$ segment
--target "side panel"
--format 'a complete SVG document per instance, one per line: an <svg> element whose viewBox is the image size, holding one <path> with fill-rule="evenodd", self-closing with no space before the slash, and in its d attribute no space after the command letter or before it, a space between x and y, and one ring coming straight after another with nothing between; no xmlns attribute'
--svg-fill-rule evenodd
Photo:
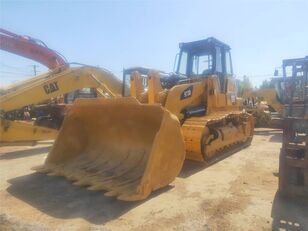
<svg viewBox="0 0 308 231"><path fill-rule="evenodd" d="M0 137L0 142L8 142L25 141L29 141L50 140L55 139L58 133L58 130L44 127L34 126L32 123L17 121L2 120L4 119L1 120L0 132L1 136Z"/></svg>
<svg viewBox="0 0 308 231"><path fill-rule="evenodd" d="M205 91L206 81L204 81L200 82L180 85L175 86L169 90L166 101L165 106L170 112L174 114L180 119L182 119L181 111L187 107L200 106L203 104L205 107L206 96Z"/></svg>

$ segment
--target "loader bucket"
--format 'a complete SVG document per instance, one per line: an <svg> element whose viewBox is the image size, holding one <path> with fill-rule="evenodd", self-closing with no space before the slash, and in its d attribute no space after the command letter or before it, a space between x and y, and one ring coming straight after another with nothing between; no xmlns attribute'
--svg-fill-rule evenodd
<svg viewBox="0 0 308 231"><path fill-rule="evenodd" d="M79 99L69 108L62 127L56 140L43 166L34 169L40 172L45 172L51 175L64 176L68 179L73 181L75 185L87 186L89 190L104 190L106 196L115 196L120 200L131 201L140 200L148 197L151 192L167 185L178 175L182 167L185 156L185 149L183 137L178 119L167 110L158 105L140 104L135 98L118 98L116 99Z"/></svg>

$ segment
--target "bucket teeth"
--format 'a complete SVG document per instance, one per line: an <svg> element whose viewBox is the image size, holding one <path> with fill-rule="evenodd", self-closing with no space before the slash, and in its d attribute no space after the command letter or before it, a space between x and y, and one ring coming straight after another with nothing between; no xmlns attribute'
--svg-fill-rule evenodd
<svg viewBox="0 0 308 231"><path fill-rule="evenodd" d="M78 186L89 186L90 184L91 183L85 180L79 180L81 181L77 181L73 182L73 185Z"/></svg>
<svg viewBox="0 0 308 231"><path fill-rule="evenodd" d="M104 193L108 196L116 196L121 194L121 191L131 187L132 185L136 185L136 182L141 180L143 172L142 166L144 165L146 161L145 155L142 155L138 158L134 158L133 155L129 155L119 162L115 164L105 164L109 166L101 169L99 164L91 164L87 166L86 163L90 163L90 161L86 161L78 164L79 168L75 169L77 165L75 160L65 166L66 165L39 167L35 168L35 170L46 173L50 176L64 176L70 180L74 182L71 183L76 186L88 186L87 189L91 191L105 190L108 192ZM127 165L128 160L132 164Z"/></svg>
<svg viewBox="0 0 308 231"><path fill-rule="evenodd" d="M55 171L54 171L49 173L46 175L51 176L62 176L64 175L59 172Z"/></svg>
<svg viewBox="0 0 308 231"><path fill-rule="evenodd" d="M114 197L118 195L118 192L113 191L109 191L109 192L104 193L104 196L110 197Z"/></svg>
<svg viewBox="0 0 308 231"><path fill-rule="evenodd" d="M37 166L32 168L31 169L40 173L43 173L48 174L54 171L53 169L54 167L47 165L39 165L41 166Z"/></svg>
<svg viewBox="0 0 308 231"><path fill-rule="evenodd" d="M94 187L97 184L105 184L105 186L100 186L97 188L105 189L109 187L107 186L114 185L121 185L127 181L121 181L121 177L125 176L126 174L131 175L137 175L140 179L141 172L138 174L138 169L141 169L141 167L145 158L143 154L139 159L135 159L135 164L131 164L129 168L126 162L133 159L128 157L123 160L119 163L115 165L109 167L102 170L98 170L99 166L94 167L92 164L91 168L85 167L76 171L70 171L71 168L67 168L67 174L61 174L71 179L75 180L74 185L81 186L89 186L90 190L92 185L95 190L96 187ZM51 174L56 174L55 172Z"/></svg>
<svg viewBox="0 0 308 231"><path fill-rule="evenodd" d="M47 173L50 171L43 165L39 166L38 166L31 168L31 169L40 173Z"/></svg>
<svg viewBox="0 0 308 231"><path fill-rule="evenodd" d="M106 187L100 184L96 184L98 185L94 185L87 187L87 190L92 191L97 191L106 190Z"/></svg>

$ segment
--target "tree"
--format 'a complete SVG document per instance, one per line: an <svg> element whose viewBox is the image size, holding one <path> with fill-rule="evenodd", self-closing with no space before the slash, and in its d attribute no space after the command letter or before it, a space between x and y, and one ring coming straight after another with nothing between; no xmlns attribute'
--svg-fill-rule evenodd
<svg viewBox="0 0 308 231"><path fill-rule="evenodd" d="M0 89L0 95L4 95L6 93L5 89L1 88Z"/></svg>
<svg viewBox="0 0 308 231"><path fill-rule="evenodd" d="M242 96L244 93L244 92L253 90L253 87L251 82L248 76L244 75L243 78L243 80L237 79L236 82L237 87L238 91L238 96Z"/></svg>
<svg viewBox="0 0 308 231"><path fill-rule="evenodd" d="M264 80L260 86L260 89L274 88L274 86L273 81Z"/></svg>

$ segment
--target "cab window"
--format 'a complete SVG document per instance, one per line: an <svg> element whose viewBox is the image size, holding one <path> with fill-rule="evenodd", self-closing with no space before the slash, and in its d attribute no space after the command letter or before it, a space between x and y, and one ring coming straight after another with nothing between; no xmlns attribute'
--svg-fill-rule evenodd
<svg viewBox="0 0 308 231"><path fill-rule="evenodd" d="M228 50L225 54L226 64L226 74L232 75L233 74L232 65L231 55L229 51Z"/></svg>
<svg viewBox="0 0 308 231"><path fill-rule="evenodd" d="M181 74L186 75L187 73L186 74L187 70L187 64L188 56L187 52L184 52L184 50L181 54L179 66L179 68L178 72Z"/></svg>
<svg viewBox="0 0 308 231"><path fill-rule="evenodd" d="M216 72L222 73L223 72L222 69L222 55L221 48L219 47L214 48L216 49Z"/></svg>
<svg viewBox="0 0 308 231"><path fill-rule="evenodd" d="M124 76L124 85L123 83L124 90L123 92L124 96L130 96L130 77L131 73L125 73Z"/></svg>
<svg viewBox="0 0 308 231"><path fill-rule="evenodd" d="M192 74L195 75L204 75L209 74L212 72L213 64L213 58L212 54L208 53L205 53L201 54L196 54L192 56L193 63L192 64Z"/></svg>

